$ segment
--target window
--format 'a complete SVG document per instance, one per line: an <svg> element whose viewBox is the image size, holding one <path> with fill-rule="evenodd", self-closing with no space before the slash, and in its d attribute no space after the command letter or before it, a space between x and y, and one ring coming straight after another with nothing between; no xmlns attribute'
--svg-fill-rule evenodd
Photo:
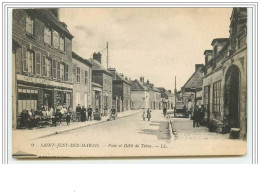
<svg viewBox="0 0 260 195"><path fill-rule="evenodd" d="M35 56L35 71L36 75L41 75L41 53L37 52L35 54L36 58Z"/></svg>
<svg viewBox="0 0 260 195"><path fill-rule="evenodd" d="M65 73L64 64L60 64L60 78L63 82L65 79Z"/></svg>
<svg viewBox="0 0 260 195"><path fill-rule="evenodd" d="M39 90L34 89L24 88L19 87L18 90L18 114L19 116L23 109L25 109L29 111L33 110L37 110L38 91Z"/></svg>
<svg viewBox="0 0 260 195"><path fill-rule="evenodd" d="M43 54L42 57L42 76L46 77L47 75L46 61L46 58Z"/></svg>
<svg viewBox="0 0 260 195"><path fill-rule="evenodd" d="M221 109L221 104L220 100L221 96L221 81L220 81L213 83L213 112L218 113L220 113Z"/></svg>
<svg viewBox="0 0 260 195"><path fill-rule="evenodd" d="M65 41L64 37L60 37L59 44L59 48L61 51L65 51Z"/></svg>
<svg viewBox="0 0 260 195"><path fill-rule="evenodd" d="M46 58L45 62L46 60L46 72L47 74L46 73L47 78L51 78L52 74L52 60L47 58Z"/></svg>
<svg viewBox="0 0 260 195"><path fill-rule="evenodd" d="M51 45L51 30L47 27L45 27L44 30L44 42L48 44L49 45Z"/></svg>
<svg viewBox="0 0 260 195"><path fill-rule="evenodd" d="M71 104L71 93L67 93L66 98L67 105L70 106Z"/></svg>
<svg viewBox="0 0 260 195"><path fill-rule="evenodd" d="M53 30L52 34L53 38L52 39L54 48L59 49L59 33L57 31Z"/></svg>
<svg viewBox="0 0 260 195"><path fill-rule="evenodd" d="M85 70L85 84L88 84L88 71Z"/></svg>
<svg viewBox="0 0 260 195"><path fill-rule="evenodd" d="M65 64L64 67L64 80L67 81L68 81L68 65Z"/></svg>
<svg viewBox="0 0 260 195"><path fill-rule="evenodd" d="M204 89L204 108L207 110L209 110L209 86L205 86Z"/></svg>
<svg viewBox="0 0 260 195"><path fill-rule="evenodd" d="M52 66L53 64L52 69L52 78L55 79L57 78L57 60L53 60L53 62Z"/></svg>
<svg viewBox="0 0 260 195"><path fill-rule="evenodd" d="M77 67L76 75L77 81L77 83L80 83L80 69L81 68Z"/></svg>
<svg viewBox="0 0 260 195"><path fill-rule="evenodd" d="M27 14L26 19L26 32L32 35L33 35L33 28L34 22L32 17L31 16Z"/></svg>
<svg viewBox="0 0 260 195"><path fill-rule="evenodd" d="M33 74L34 72L34 52L33 52L29 50L27 50L26 56L27 72Z"/></svg>
<svg viewBox="0 0 260 195"><path fill-rule="evenodd" d="M61 78L60 64L60 62L57 62L57 79L60 80Z"/></svg>

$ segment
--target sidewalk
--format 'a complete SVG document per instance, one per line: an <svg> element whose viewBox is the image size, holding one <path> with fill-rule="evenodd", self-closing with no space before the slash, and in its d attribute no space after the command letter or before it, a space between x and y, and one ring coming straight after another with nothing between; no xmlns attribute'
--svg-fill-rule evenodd
<svg viewBox="0 0 260 195"><path fill-rule="evenodd" d="M110 118L107 116L105 117L101 117L103 118L99 121L95 120L83 122L71 122L69 126L65 125L60 125L55 127L35 128L30 130L28 129L13 129L12 133L13 137L17 137L21 136L30 137L29 139L37 139L37 138L50 136L52 135L70 131L75 130L79 128L85 127L101 123L108 122L110 122L106 119ZM117 119L125 117L139 113L142 110L128 110L130 111L121 112L117 113Z"/></svg>

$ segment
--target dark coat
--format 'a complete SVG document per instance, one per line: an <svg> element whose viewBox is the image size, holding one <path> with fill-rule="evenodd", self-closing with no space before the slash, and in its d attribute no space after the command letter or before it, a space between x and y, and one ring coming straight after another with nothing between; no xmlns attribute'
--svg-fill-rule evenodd
<svg viewBox="0 0 260 195"><path fill-rule="evenodd" d="M83 108L81 110L81 121L86 121L86 110L87 109Z"/></svg>
<svg viewBox="0 0 260 195"><path fill-rule="evenodd" d="M76 112L80 112L79 113L81 112L81 107L79 106L76 107Z"/></svg>

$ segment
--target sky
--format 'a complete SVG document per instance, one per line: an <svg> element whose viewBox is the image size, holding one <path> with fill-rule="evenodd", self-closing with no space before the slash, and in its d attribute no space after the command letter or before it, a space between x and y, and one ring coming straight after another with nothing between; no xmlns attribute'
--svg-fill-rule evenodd
<svg viewBox="0 0 260 195"><path fill-rule="evenodd" d="M229 38L229 33L230 17L232 12L232 8L60 8L60 21L65 22L69 30L73 35L72 47L74 52L86 59L92 58L94 52L102 52L102 63L106 68L106 42L109 42L109 67L116 68L117 71L132 79L138 79L142 76L157 87L163 87L170 90L174 90L174 77L176 76L178 91L195 71L195 64L204 64L204 51L208 49L212 49L211 43L214 38Z"/></svg>

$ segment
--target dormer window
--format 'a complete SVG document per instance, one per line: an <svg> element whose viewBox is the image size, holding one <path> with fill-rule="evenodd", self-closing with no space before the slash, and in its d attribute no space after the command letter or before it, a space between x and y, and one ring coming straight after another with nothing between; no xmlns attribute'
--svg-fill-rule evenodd
<svg viewBox="0 0 260 195"><path fill-rule="evenodd" d="M45 26L44 33L44 42L48 44L49 45L51 45L51 32L50 28L46 27Z"/></svg>
<svg viewBox="0 0 260 195"><path fill-rule="evenodd" d="M31 35L33 35L34 23L33 17L27 14L26 17L26 32Z"/></svg>
<svg viewBox="0 0 260 195"><path fill-rule="evenodd" d="M218 50L218 46L215 46L214 49L214 57L216 57Z"/></svg>

